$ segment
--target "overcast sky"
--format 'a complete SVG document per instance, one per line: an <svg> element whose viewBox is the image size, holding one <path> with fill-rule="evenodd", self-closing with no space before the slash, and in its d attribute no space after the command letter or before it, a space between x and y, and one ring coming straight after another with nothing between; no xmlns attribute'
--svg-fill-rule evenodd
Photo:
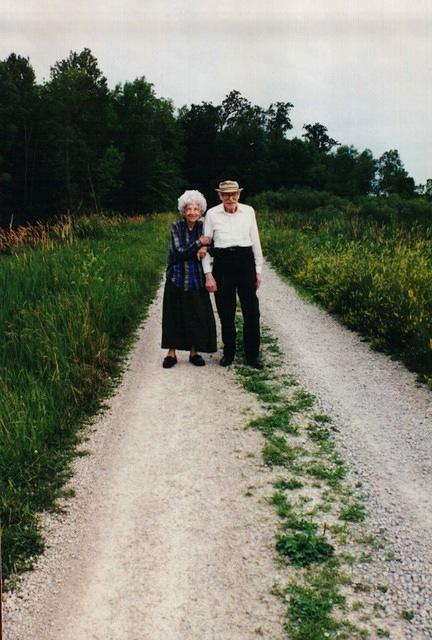
<svg viewBox="0 0 432 640"><path fill-rule="evenodd" d="M175 106L208 101L219 103L230 90L236 89L253 102L264 107L275 101L290 101L295 105L292 114L294 134L301 135L301 125L318 121L327 126L331 136L345 144L353 144L360 150L369 147L377 157L390 148L397 148L407 169L417 182L424 183L432 174L432 0L183 0L73 0L0 0L0 60L13 52L29 57L39 80L48 79L50 66L73 50L91 49L111 86L141 76L153 83L157 95L173 99Z"/></svg>

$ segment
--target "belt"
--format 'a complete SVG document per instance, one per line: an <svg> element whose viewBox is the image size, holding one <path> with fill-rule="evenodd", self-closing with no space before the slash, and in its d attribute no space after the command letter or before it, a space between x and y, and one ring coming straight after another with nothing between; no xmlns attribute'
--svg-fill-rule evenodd
<svg viewBox="0 0 432 640"><path fill-rule="evenodd" d="M252 246L232 246L228 247L220 248L214 247L212 252L216 255L218 254L240 252L248 253L252 251Z"/></svg>

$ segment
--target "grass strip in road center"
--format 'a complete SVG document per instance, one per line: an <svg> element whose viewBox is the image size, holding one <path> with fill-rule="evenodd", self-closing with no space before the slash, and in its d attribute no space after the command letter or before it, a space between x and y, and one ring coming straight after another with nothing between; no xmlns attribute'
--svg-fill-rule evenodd
<svg viewBox="0 0 432 640"><path fill-rule="evenodd" d="M360 486L352 486L347 478L347 468L337 450L334 438L336 428L331 417L319 411L315 397L300 387L294 378L284 372L284 361L276 340L267 329L263 331L263 352L265 367L262 371L239 365L234 369L242 386L255 394L262 403L263 415L251 421L248 428L259 429L265 439L262 451L264 464L277 473L273 494L267 499L276 509L280 522L275 538L275 549L288 574L286 585L275 584L273 593L288 603L285 627L290 640L350 640L389 636L390 632L383 621L384 604L380 601L388 588L366 576L362 568L374 561L377 550L387 548L389 543L369 530L365 505ZM402 610L396 625L409 625L408 618ZM254 495L250 488L247 496Z"/></svg>
<svg viewBox="0 0 432 640"><path fill-rule="evenodd" d="M0 256L0 286L3 298L0 313L0 493L3 573L7 575L31 566L34 556L42 551L43 543L35 513L53 507L69 475L68 463L79 440L78 428L84 419L95 412L112 387L132 337L158 287L166 255L171 215L131 218L97 216L81 218L54 241L45 233L43 241L31 248L17 248L11 245L10 255Z"/></svg>

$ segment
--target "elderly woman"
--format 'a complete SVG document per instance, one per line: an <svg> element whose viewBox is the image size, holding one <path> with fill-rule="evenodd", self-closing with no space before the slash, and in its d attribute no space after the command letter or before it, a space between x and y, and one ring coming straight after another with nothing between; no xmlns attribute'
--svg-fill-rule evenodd
<svg viewBox="0 0 432 640"><path fill-rule="evenodd" d="M163 303L162 332L162 348L167 348L168 352L163 361L163 368L172 368L177 362L176 350L190 350L189 361L196 366L202 366L206 364L199 352L213 353L217 350L215 321L209 295L205 287L205 279L200 261L212 239L203 234L203 223L201 218L206 209L206 200L198 190L184 191L178 200L178 208L183 219L172 223L170 244Z"/></svg>

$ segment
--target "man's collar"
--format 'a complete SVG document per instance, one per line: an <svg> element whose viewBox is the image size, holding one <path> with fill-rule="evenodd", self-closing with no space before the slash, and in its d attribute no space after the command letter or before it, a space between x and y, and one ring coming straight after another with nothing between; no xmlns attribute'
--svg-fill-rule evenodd
<svg viewBox="0 0 432 640"><path fill-rule="evenodd" d="M237 202L237 207L236 211L232 212L233 213L226 211L225 207L223 203L221 203L222 211L227 214L229 215L233 215L234 213L238 213L241 209L241 203L239 202Z"/></svg>

